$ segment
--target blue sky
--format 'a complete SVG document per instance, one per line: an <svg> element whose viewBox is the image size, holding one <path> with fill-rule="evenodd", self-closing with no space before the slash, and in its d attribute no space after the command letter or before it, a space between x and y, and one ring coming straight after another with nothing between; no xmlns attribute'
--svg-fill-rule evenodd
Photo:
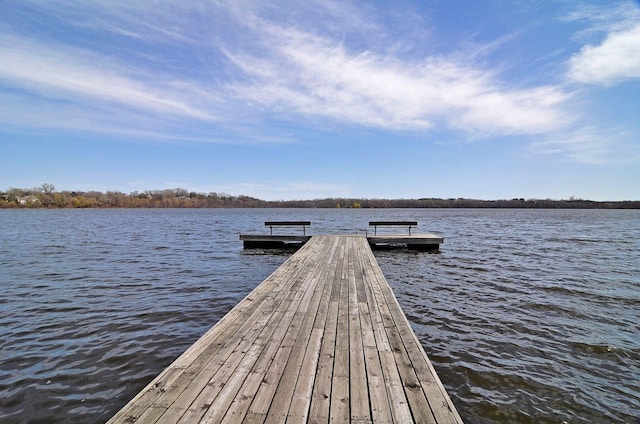
<svg viewBox="0 0 640 424"><path fill-rule="evenodd" d="M640 200L640 2L634 1L512 0L333 1L161 0L0 0L0 190L54 184L58 190L139 191L172 188L253 196L268 200L337 197L382 198L462 197L484 199L532 198L614 200Z"/></svg>

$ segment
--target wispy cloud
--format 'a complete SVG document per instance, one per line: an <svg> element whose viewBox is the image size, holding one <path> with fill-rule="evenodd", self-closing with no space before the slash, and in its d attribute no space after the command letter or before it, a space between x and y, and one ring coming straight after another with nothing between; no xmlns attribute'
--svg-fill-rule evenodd
<svg viewBox="0 0 640 424"><path fill-rule="evenodd" d="M501 74L499 64L492 64L487 54L507 44L514 34L504 34L483 46L456 45L446 54L426 50L389 23L409 18L382 13L373 6L327 0L291 5L250 1L194 1L189 3L132 1L88 2L32 0L28 3L60 24L86 32L95 45L76 39L39 37L11 30L11 24L0 28L0 87L9 87L0 97L12 104L2 106L2 119L16 125L20 123L80 129L163 139L222 142L260 141L289 143L291 136L265 131L267 121L295 120L315 124L321 120L334 124L423 134L451 130L462 138L471 139L498 136L537 136L546 141L534 145L534 152L563 152L576 160L588 160L601 144L585 141L578 128L575 93L563 85L526 85ZM617 9L604 19L593 10L573 14L569 19L589 22L605 38L587 45L568 62L572 82L608 84L640 76L640 55L631 53L640 47L640 26ZM434 35L426 20L419 24L422 40Z"/></svg>
<svg viewBox="0 0 640 424"><path fill-rule="evenodd" d="M549 135L541 140L535 142L530 145L532 152L538 154L564 157L575 162L590 164L613 164L636 163L640 161L640 148L622 128L601 128L594 126L586 125L579 128L572 128Z"/></svg>
<svg viewBox="0 0 640 424"><path fill-rule="evenodd" d="M366 50L353 51L338 41L299 30L264 23L261 27L264 42L262 55L245 52L226 52L228 56L248 78L231 86L237 95L256 103L282 111L304 116L322 116L345 122L394 130L425 130L437 124L474 134L533 134L546 132L561 126L567 118L563 113L562 104L570 96L559 88L551 86L524 88L509 87L488 69L446 57L430 56L411 61Z"/></svg>
<svg viewBox="0 0 640 424"><path fill-rule="evenodd" d="M272 200L270 201L301 199L316 199L332 197L348 197L354 195L347 185L329 183L309 182L296 182L270 181L269 182L257 183L252 182L196 187L195 190L201 192L213 192L246 195L264 200ZM168 187L175 187L175 185L168 185Z"/></svg>
<svg viewBox="0 0 640 424"><path fill-rule="evenodd" d="M35 1L38 6L68 25L81 26L88 31L105 31L146 43L152 61L141 61L138 53L105 54L104 46L96 52L77 46L31 39L7 33L0 35L0 76L11 85L41 96L93 107L109 104L171 120L194 120L216 125L237 126L237 116L244 118L256 113L309 119L326 118L336 122L399 131L425 131L436 126L454 129L475 138L492 135L540 134L559 128L570 118L563 106L570 94L555 86L518 87L509 85L493 70L470 59L465 61L459 51L446 57L427 53L421 56L393 54L399 43L377 23L374 11L339 2L323 1L301 6L299 12L252 3L214 2L207 7L201 2L175 8L163 3L130 2L70 4L65 8ZM158 40L171 43L179 40L198 47L189 58L195 66L181 64L182 57ZM333 18L309 23L310 30L301 30L299 24L281 25L295 16L324 16ZM210 18L223 29L213 37L205 22ZM98 11L100 18L80 23L75 17ZM341 37L345 32L356 33L347 44ZM226 55L206 63L206 57L215 57L221 49ZM230 61L241 74L233 74L225 61ZM377 41L367 44L368 37Z"/></svg>
<svg viewBox="0 0 640 424"><path fill-rule="evenodd" d="M1 60L0 77L11 81L13 85L48 97L64 100L79 96L84 98L105 101L144 111L204 120L214 120L216 116L188 99L196 96L200 98L207 97L201 88L182 81L164 80L158 77L152 81L130 75L137 71L133 69L124 69L103 56L98 56L85 50L74 49L63 46L32 42L15 36L0 35L0 54Z"/></svg>

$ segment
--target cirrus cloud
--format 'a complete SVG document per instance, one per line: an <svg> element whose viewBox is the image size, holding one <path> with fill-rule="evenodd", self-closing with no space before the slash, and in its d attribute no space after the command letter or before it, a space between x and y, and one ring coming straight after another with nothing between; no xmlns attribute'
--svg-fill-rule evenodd
<svg viewBox="0 0 640 424"><path fill-rule="evenodd" d="M249 102L302 116L320 116L351 123L394 130L422 130L441 125L477 135L539 134L556 129L565 124L568 118L561 106L571 96L559 87L549 86L522 88L503 86L497 76L490 70L455 59L433 55L413 60L404 60L388 55L380 55L368 50L352 51L340 42L296 29L263 24L260 28L264 42L262 54L226 51L227 56L248 78L231 86L235 94Z"/></svg>

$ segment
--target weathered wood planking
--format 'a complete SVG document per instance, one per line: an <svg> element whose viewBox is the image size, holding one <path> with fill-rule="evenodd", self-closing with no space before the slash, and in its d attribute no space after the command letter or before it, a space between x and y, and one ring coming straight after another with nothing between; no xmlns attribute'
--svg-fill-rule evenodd
<svg viewBox="0 0 640 424"><path fill-rule="evenodd" d="M411 328L377 263L365 236L315 236L310 240L115 415L108 423L321 423L338 422L367 423L458 423L462 421Z"/></svg>

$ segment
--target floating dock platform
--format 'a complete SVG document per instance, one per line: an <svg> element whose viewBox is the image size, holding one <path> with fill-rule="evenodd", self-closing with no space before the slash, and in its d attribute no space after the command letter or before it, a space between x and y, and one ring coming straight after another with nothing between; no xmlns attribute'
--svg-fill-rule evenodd
<svg viewBox="0 0 640 424"><path fill-rule="evenodd" d="M397 247L405 247L411 250L422 250L435 251L439 250L440 244L444 243L444 239L440 236L433 234L393 235L368 235L364 236L372 248L379 249ZM241 234L240 239L244 244L244 248L248 249L253 248L298 248L310 240L312 236L308 235L245 235Z"/></svg>
<svg viewBox="0 0 640 424"><path fill-rule="evenodd" d="M435 251L439 250L440 244L444 243L443 237L433 234L411 234L411 228L418 226L416 221L372 221L368 224L374 227L374 234L372 235L367 232L365 236L369 244L373 248L382 248L405 247L411 250L420 250ZM243 243L245 248L284 248L291 247L298 248L310 240L311 236L306 234L306 227L311 225L311 221L268 221L264 224L270 228L270 234L253 235L251 234L241 234L239 238ZM273 234L273 227L295 227L302 228L302 234L294 235L283 235ZM377 227L404 227L408 228L408 234L403 235L395 234L378 234Z"/></svg>
<svg viewBox="0 0 640 424"><path fill-rule="evenodd" d="M422 250L435 251L439 250L440 244L444 243L443 237L433 234L396 235L390 234L388 235L368 235L364 236L372 248L380 248L403 247L412 250ZM248 235L240 234L240 240L244 242L244 247L248 249L253 248L286 248L290 247L297 248L301 246L311 239L311 235Z"/></svg>
<svg viewBox="0 0 640 424"><path fill-rule="evenodd" d="M382 273L365 236L313 236L303 246L125 406L108 423L378 423L463 423Z"/></svg>

